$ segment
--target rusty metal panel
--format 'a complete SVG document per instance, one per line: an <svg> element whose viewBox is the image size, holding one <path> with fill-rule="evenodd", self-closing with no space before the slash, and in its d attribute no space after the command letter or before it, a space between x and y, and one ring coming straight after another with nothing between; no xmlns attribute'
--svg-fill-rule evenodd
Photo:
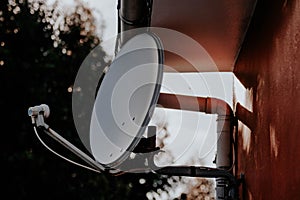
<svg viewBox="0 0 300 200"><path fill-rule="evenodd" d="M235 74L239 79L248 89L253 91L253 116L245 118L246 122L253 124L248 132L240 123L240 131L238 141L238 151L237 174L241 173L245 173L245 186L243 190L244 199L287 199L291 200L299 199L300 177L300 172L299 168L300 164L300 136L299 132L300 128L300 69L300 1L286 1L276 0L272 1L259 1L252 21L234 70Z"/></svg>

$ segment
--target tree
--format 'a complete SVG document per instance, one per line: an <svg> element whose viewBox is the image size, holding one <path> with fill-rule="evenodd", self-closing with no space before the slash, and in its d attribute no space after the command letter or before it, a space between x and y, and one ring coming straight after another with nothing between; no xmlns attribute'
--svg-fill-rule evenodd
<svg viewBox="0 0 300 200"><path fill-rule="evenodd" d="M64 161L47 151L40 143L34 135L27 112L28 107L42 103L47 103L56 112L51 113L51 117L48 121L49 124L55 124L55 129L63 132L63 136L83 149L73 124L71 108L71 91L77 70L83 60L91 50L102 41L95 35L95 22L91 10L79 1L72 11L65 13L60 10L56 4L49 7L41 0L3 0L0 4L0 83L1 91L0 106L3 113L0 118L2 139L0 156L4 174L2 181L4 186L1 190L12 199L27 199L31 198L56 199L68 198L77 199L145 199L147 191L164 183L166 179L154 174L132 174L119 177L110 177L85 170ZM62 154L72 156L63 148L45 136L43 139L52 147ZM103 58L107 55L100 47L98 58ZM97 61L102 65L108 65L104 58Z"/></svg>

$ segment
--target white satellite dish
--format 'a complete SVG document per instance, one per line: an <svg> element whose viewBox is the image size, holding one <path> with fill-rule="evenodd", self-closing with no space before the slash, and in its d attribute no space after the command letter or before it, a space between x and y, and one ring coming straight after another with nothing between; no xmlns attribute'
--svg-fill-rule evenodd
<svg viewBox="0 0 300 200"><path fill-rule="evenodd" d="M142 33L130 39L122 48L111 65L102 82L97 95L92 114L90 129L90 141L92 154L98 162L105 166L114 168L121 164L126 159L136 146L142 137L149 122L160 93L160 88L162 80L163 70L163 53L160 41L153 33Z"/></svg>
<svg viewBox="0 0 300 200"><path fill-rule="evenodd" d="M107 172L113 174L118 174L124 172L135 172L140 171L145 172L150 170L160 174L168 175L197 177L218 178L216 188L218 197L224 199L226 195L230 199L237 199L239 182L231 172L230 164L231 160L228 152L231 152L231 148L230 137L231 131L226 129L222 133L224 139L222 143L218 144L218 148L223 153L216 160L217 164L219 163L220 168L211 168L191 166L169 166L160 168L155 165L153 157L157 149L155 145L155 137L148 135L150 137L142 140L144 134L157 103L160 93L163 71L163 52L160 41L154 34L147 32L135 36L124 45L106 73L98 91L91 118L90 129L90 147L95 160L72 144L65 139L53 130L44 122L44 118L49 116L49 108L45 104L29 108L28 113L31 118L36 135L47 148L60 157L79 166L98 172ZM185 109L199 111L214 114L221 114L222 120L228 124L229 129L232 129L233 113L226 103L212 98L199 98L196 103L201 102L201 106L189 106L190 100L186 101L188 105ZM85 166L68 159L49 148L40 138L37 129L43 130L43 131L82 159L92 167ZM166 108L182 109L175 102L174 97L170 94L164 96L160 102L170 98L174 98L169 102L165 101ZM127 159L131 152L143 154L131 160ZM135 160L134 165L135 169L133 169L132 160ZM220 105L223 109L218 109ZM181 98L190 98L181 96ZM224 110L226 115L222 113Z"/></svg>

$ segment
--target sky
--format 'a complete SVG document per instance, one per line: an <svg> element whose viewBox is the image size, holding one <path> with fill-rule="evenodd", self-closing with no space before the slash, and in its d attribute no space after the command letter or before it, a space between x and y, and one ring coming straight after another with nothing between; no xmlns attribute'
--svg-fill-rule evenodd
<svg viewBox="0 0 300 200"><path fill-rule="evenodd" d="M111 59L114 55L114 46L115 42L114 38L116 37L117 33L117 0L81 0L81 2L83 2L92 10L94 15L96 19L97 32L98 36L102 39L102 46ZM64 11L68 10L68 8L73 6L76 5L76 0L59 0L58 3L59 7ZM56 0L44 0L49 4L53 4ZM103 30L101 25L105 25L105 29Z"/></svg>
<svg viewBox="0 0 300 200"><path fill-rule="evenodd" d="M85 2L88 6L90 8L94 11L94 14L99 24L102 19L106 20L105 21L105 29L102 36L103 40L106 40L117 34L117 0L82 0L82 2ZM74 5L75 0L59 0L59 5L63 8L68 7ZM44 0L50 4L56 1L54 0Z"/></svg>

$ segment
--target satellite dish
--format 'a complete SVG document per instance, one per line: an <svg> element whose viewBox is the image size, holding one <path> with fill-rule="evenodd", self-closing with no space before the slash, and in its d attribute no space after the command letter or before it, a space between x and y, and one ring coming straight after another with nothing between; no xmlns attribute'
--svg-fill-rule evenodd
<svg viewBox="0 0 300 200"><path fill-rule="evenodd" d="M145 172L154 171L159 174L178 176L183 176L217 178L217 196L221 198L237 199L238 195L238 187L242 179L238 181L232 173L232 145L231 141L237 118L235 118L233 112L227 103L219 99L211 98L181 96L185 100L182 108L176 95L170 94L160 95L163 71L163 52L160 40L154 34L147 31L133 37L127 42L123 46L108 70L101 70L105 74L100 86L93 108L90 124L90 137L91 151L94 159L69 142L48 126L44 121L44 117L48 117L49 113L49 108L45 104L29 108L28 113L34 126L34 130L37 136L45 146L51 151L62 158L72 163L90 170L98 172L107 172L113 174L121 174L125 172ZM217 157L216 162L217 168L212 168L192 166L170 166L160 167L156 166L153 159L156 152L159 152L159 148L155 144L155 128L151 127L147 132L148 138L144 138L143 136L157 103L159 95L160 97L160 102L165 108L182 109L202 112L219 115L218 129L222 134L222 139L218 140L217 152L221 152ZM41 139L38 133L38 129L43 131L90 165L91 167L80 164L68 159L49 148ZM135 158L127 159L131 152L137 153ZM85 81L80 80L77 89L81 91L80 85ZM77 118L83 117L78 114L87 114L76 112ZM164 39L164 45L166 49L168 47ZM91 72L91 70L83 70L82 72ZM222 128L224 123L226 123L226 128ZM92 66L86 65L85 69ZM196 104L192 103L195 99L196 98ZM88 60L86 64L92 64ZM91 87L93 91L97 87ZM83 74L87 77L89 74ZM87 104L81 104L83 107ZM96 73L94 75L100 75Z"/></svg>
<svg viewBox="0 0 300 200"><path fill-rule="evenodd" d="M90 126L90 141L92 154L97 161L106 167L115 168L125 161L141 139L146 129L154 110L160 93L163 71L163 53L160 41L153 33L142 33L131 38L121 49L115 59L112 63L101 84L95 102L92 114Z"/></svg>

